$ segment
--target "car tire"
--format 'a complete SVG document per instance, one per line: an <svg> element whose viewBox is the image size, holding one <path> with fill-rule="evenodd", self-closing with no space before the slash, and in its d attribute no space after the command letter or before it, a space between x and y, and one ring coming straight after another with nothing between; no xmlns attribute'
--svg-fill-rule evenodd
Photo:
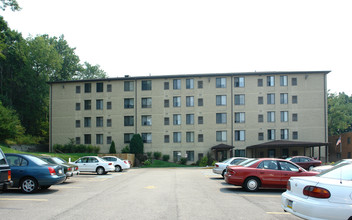
<svg viewBox="0 0 352 220"><path fill-rule="evenodd" d="M221 174L223 178L224 178L226 171L227 170L223 170L222 174Z"/></svg>
<svg viewBox="0 0 352 220"><path fill-rule="evenodd" d="M260 185L261 184L259 179L256 177L248 177L245 181L243 187L244 187L246 191L251 192L257 191L259 189Z"/></svg>
<svg viewBox="0 0 352 220"><path fill-rule="evenodd" d="M311 165L311 166L308 167L309 172L310 171L315 167Z"/></svg>
<svg viewBox="0 0 352 220"><path fill-rule="evenodd" d="M116 165L115 168L115 172L122 172L122 170L120 166L118 165Z"/></svg>
<svg viewBox="0 0 352 220"><path fill-rule="evenodd" d="M102 167L97 167L96 171L98 175L102 175L105 174L105 169Z"/></svg>
<svg viewBox="0 0 352 220"><path fill-rule="evenodd" d="M21 191L24 193L31 193L35 192L38 188L38 185L37 180L31 177L25 177L21 182Z"/></svg>
<svg viewBox="0 0 352 220"><path fill-rule="evenodd" d="M41 186L39 187L43 190L50 188L51 185L47 185L45 186Z"/></svg>

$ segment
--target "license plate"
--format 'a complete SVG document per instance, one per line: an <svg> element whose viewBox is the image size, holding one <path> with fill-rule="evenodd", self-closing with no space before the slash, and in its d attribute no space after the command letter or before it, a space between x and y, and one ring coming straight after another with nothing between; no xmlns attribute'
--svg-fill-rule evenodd
<svg viewBox="0 0 352 220"><path fill-rule="evenodd" d="M60 168L59 170L59 174L62 174L62 170Z"/></svg>
<svg viewBox="0 0 352 220"><path fill-rule="evenodd" d="M293 201L289 200L287 200L287 207L292 209L292 207Z"/></svg>

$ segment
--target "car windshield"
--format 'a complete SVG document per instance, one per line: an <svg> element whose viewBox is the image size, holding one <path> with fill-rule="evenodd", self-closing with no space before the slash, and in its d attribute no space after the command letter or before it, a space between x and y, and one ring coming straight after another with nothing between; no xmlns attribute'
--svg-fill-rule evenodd
<svg viewBox="0 0 352 220"><path fill-rule="evenodd" d="M318 176L318 177L334 179L348 180L351 181L352 179L352 164L342 163L344 164L342 164L335 166L331 169L324 171L316 176Z"/></svg>
<svg viewBox="0 0 352 220"><path fill-rule="evenodd" d="M38 165L42 165L47 164L49 163L45 161L44 160L37 157L31 155L27 155L27 158L31 159L30 160Z"/></svg>
<svg viewBox="0 0 352 220"><path fill-rule="evenodd" d="M221 162L219 163L226 163L230 161L232 159L227 159Z"/></svg>
<svg viewBox="0 0 352 220"><path fill-rule="evenodd" d="M335 166L346 163L351 163L351 161L347 160L341 160L337 161L337 162L332 165Z"/></svg>
<svg viewBox="0 0 352 220"><path fill-rule="evenodd" d="M247 167L248 167L252 165L258 161L258 159L254 159L254 160L249 162L242 166Z"/></svg>
<svg viewBox="0 0 352 220"><path fill-rule="evenodd" d="M238 164L237 165L243 166L253 161L254 160L256 159L247 159L243 161L242 161Z"/></svg>
<svg viewBox="0 0 352 220"><path fill-rule="evenodd" d="M292 158L293 157L289 157L284 160L291 160Z"/></svg>
<svg viewBox="0 0 352 220"><path fill-rule="evenodd" d="M52 160L59 164L61 164L66 163L66 162L59 158L54 157L53 159L52 157Z"/></svg>

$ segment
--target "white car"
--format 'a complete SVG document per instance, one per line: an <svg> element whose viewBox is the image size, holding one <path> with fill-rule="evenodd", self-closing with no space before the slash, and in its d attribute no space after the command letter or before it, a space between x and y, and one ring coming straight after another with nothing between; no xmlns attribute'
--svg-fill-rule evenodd
<svg viewBox="0 0 352 220"><path fill-rule="evenodd" d="M115 168L115 172L121 172L126 169L129 169L130 168L130 164L128 160L122 160L119 158L115 156L103 156L102 158L107 161L112 162L113 162Z"/></svg>
<svg viewBox="0 0 352 220"><path fill-rule="evenodd" d="M352 159L342 159L331 165L329 165L317 166L312 169L312 171L321 172L331 168L338 165L345 163L352 163Z"/></svg>
<svg viewBox="0 0 352 220"><path fill-rule="evenodd" d="M287 191L282 194L281 199L281 205L284 210L304 219L312 219L317 220L322 219L345 220L352 219L352 164L342 164L319 174L315 176L307 177L291 177L288 182L287 187Z"/></svg>
<svg viewBox="0 0 352 220"><path fill-rule="evenodd" d="M213 170L213 173L222 175L224 177L226 170L227 166L230 165L236 165L241 162L249 158L241 157L233 157L224 161L215 163Z"/></svg>
<svg viewBox="0 0 352 220"><path fill-rule="evenodd" d="M105 174L108 172L114 171L116 169L115 168L112 162L109 162L99 157L95 156L86 156L80 158L74 162L70 162L73 164L77 165L79 168L80 172L95 172L99 175Z"/></svg>

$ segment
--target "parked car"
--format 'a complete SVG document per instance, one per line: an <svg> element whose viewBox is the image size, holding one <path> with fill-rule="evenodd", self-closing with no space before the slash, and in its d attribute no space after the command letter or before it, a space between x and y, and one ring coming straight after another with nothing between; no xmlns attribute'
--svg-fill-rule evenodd
<svg viewBox="0 0 352 220"><path fill-rule="evenodd" d="M341 160L340 160L333 164L329 165L318 166L313 168L312 171L321 172L329 169L335 166L345 163L352 163L352 159L343 159Z"/></svg>
<svg viewBox="0 0 352 220"><path fill-rule="evenodd" d="M1 190L5 190L9 187L12 186L13 182L11 179L11 170L9 165L3 152L1 148L0 149L0 188Z"/></svg>
<svg viewBox="0 0 352 220"><path fill-rule="evenodd" d="M65 175L66 175L66 179L75 175L79 175L79 167L76 165L67 163L66 161L58 157L42 156L40 158L48 162L49 163L53 164L57 164L63 166Z"/></svg>
<svg viewBox="0 0 352 220"><path fill-rule="evenodd" d="M272 188L285 188L287 184L288 179L292 176L312 176L318 174L317 172L309 172L297 165L289 161L283 159L269 158L260 158L248 163L243 166L228 166L227 171L225 175L225 181L229 184L238 186L242 186L245 190L250 191L257 191L259 187Z"/></svg>
<svg viewBox="0 0 352 220"><path fill-rule="evenodd" d="M233 157L231 158L230 158L221 162L219 162L215 163L213 170L213 173L222 175L224 177L226 170L227 166L232 165L236 165L249 158L241 157Z"/></svg>
<svg viewBox="0 0 352 220"><path fill-rule="evenodd" d="M31 193L35 192L38 188L45 189L49 188L52 185L61 183L65 180L65 176L63 168L61 165L56 165L50 164L43 160L38 157L32 155L22 154L7 153L5 155L11 169L11 173L13 182L13 187L20 187L23 193Z"/></svg>
<svg viewBox="0 0 352 220"><path fill-rule="evenodd" d="M281 197L281 205L284 210L299 217L306 219L327 219L342 220L352 219L352 207L351 209L352 201L352 164L344 163L346 164L341 164L323 172L313 177L293 177L288 181L286 193L285 191Z"/></svg>
<svg viewBox="0 0 352 220"><path fill-rule="evenodd" d="M103 156L102 158L107 161L112 162L113 162L115 168L115 172L121 172L126 169L129 169L130 167L130 162L127 160L122 160L119 158L115 156Z"/></svg>
<svg viewBox="0 0 352 220"><path fill-rule="evenodd" d="M109 162L97 156L86 156L80 158L74 162L71 162L71 164L74 164L78 166L81 173L82 172L95 172L99 175L102 175L112 171L115 171L115 168L112 162Z"/></svg>
<svg viewBox="0 0 352 220"><path fill-rule="evenodd" d="M285 159L288 160L297 164L307 170L311 170L312 168L317 166L321 166L322 162L319 160L314 159L310 157L304 156L293 156L295 157L290 157Z"/></svg>

